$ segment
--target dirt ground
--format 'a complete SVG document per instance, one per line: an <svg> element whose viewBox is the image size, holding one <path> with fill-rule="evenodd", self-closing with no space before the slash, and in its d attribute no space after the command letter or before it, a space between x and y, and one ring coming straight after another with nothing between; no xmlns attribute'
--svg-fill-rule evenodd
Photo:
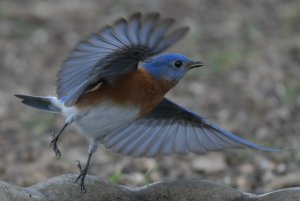
<svg viewBox="0 0 300 201"><path fill-rule="evenodd" d="M17 93L36 95L55 95L56 73L68 53L79 40L98 30L102 26L135 11L147 12L158 11L164 15L174 17L181 24L187 24L192 28L187 37L169 51L183 53L194 59L205 61L206 67L193 71L174 89L167 95L173 100L206 116L227 130L261 145L282 148L288 150L278 153L270 153L251 150L231 150L200 156L193 155L183 156L160 157L155 159L133 159L129 157L112 154L107 150L100 148L93 158L90 174L118 183L134 186L138 186L155 181L180 178L209 179L249 192L264 192L280 188L300 185L300 81L300 0L264 0L260 1L246 0L171 0L138 1L134 0L63 0L45 1L35 0L0 0L0 179L16 185L27 186L54 176L78 171L74 161L86 162L88 145L85 140L70 129L63 135L59 143L62 153L61 159L57 160L49 145L52 132L58 130L63 124L63 119L54 115L41 112L22 105L13 95Z"/></svg>

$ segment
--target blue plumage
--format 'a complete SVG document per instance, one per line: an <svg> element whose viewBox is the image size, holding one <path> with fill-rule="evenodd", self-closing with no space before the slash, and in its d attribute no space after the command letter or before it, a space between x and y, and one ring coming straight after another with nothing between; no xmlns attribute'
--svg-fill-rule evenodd
<svg viewBox="0 0 300 201"><path fill-rule="evenodd" d="M142 64L141 66L146 70L153 76L158 79L164 79L170 81L179 81L187 73L189 69L185 67L192 62L190 59L183 55L175 53L170 53L168 54L162 54L155 57ZM182 62L182 63L179 67L175 66L176 61L177 62Z"/></svg>

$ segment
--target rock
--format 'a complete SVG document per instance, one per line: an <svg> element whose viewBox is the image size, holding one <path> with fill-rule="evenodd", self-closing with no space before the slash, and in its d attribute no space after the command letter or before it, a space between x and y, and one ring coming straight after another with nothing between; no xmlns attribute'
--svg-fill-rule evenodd
<svg viewBox="0 0 300 201"><path fill-rule="evenodd" d="M284 186L293 186L299 184L300 178L300 172L292 172L282 176L277 176L276 179L271 180L268 184L267 182L266 188L267 190L270 189L276 189L280 188Z"/></svg>
<svg viewBox="0 0 300 201"><path fill-rule="evenodd" d="M44 201L55 200L74 201L78 200L85 201L89 200L124 201L149 201L156 200L160 201L185 200L212 201L283 201L300 201L300 187L284 189L262 195L255 195L239 191L232 188L209 181L187 180L182 180L158 182L142 187L128 187L111 183L104 181L102 181L93 176L86 176L86 183L87 191L85 195L80 193L78 184L75 184L74 181L77 175L73 174L68 175L64 175L50 179L38 184L29 187L23 188L11 185L0 180L0 201Z"/></svg>

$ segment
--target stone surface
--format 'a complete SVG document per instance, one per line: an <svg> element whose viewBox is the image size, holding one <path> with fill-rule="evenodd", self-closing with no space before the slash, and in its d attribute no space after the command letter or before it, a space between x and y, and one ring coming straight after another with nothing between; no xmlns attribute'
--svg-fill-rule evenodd
<svg viewBox="0 0 300 201"><path fill-rule="evenodd" d="M276 191L262 195L255 195L239 191L210 181L186 180L167 181L154 183L146 186L134 188L114 184L104 181L102 181L92 176L87 176L86 181L87 193L81 195L78 184L73 183L77 175L71 174L53 178L32 186L24 188L14 186L2 181L0 183L0 201L44 201L55 200L74 201L78 200L85 201L89 200L124 201L150 201L155 200L160 201L185 200L208 201L283 201L300 201L300 187L289 188Z"/></svg>

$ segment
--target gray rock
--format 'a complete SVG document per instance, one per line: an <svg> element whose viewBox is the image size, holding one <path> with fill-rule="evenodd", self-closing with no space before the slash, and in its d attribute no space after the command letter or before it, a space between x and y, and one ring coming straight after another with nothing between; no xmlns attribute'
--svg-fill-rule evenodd
<svg viewBox="0 0 300 201"><path fill-rule="evenodd" d="M174 200L179 201L187 200L208 201L283 201L300 201L300 187L284 189L262 195L255 195L241 192L232 188L221 185L210 181L186 180L167 181L154 183L146 186L133 188L114 184L104 181L102 181L92 176L87 176L86 181L87 193L81 195L78 184L73 183L77 175L71 174L69 175L64 175L50 179L38 184L24 188L14 186L2 181L0 183L0 200L3 201L53 201L61 200L66 201L70 200L74 201L78 200L85 201L89 200L124 201L150 201L154 200L161 201L170 201Z"/></svg>

